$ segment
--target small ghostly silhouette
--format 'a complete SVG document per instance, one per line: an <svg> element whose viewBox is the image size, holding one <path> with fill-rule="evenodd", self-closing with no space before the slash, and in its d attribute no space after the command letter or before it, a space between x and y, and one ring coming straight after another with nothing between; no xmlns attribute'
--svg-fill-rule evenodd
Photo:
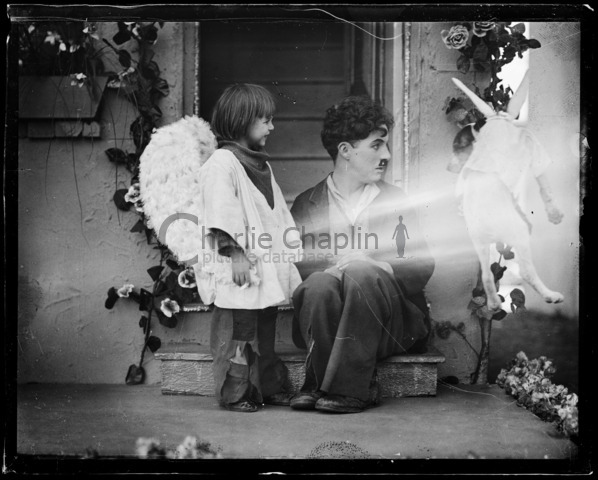
<svg viewBox="0 0 598 480"><path fill-rule="evenodd" d="M396 227L394 231L392 239L396 238L396 242L397 254L399 258L404 258L404 254L406 242L406 239L409 239L407 228L402 222L404 217L399 216L399 223Z"/></svg>

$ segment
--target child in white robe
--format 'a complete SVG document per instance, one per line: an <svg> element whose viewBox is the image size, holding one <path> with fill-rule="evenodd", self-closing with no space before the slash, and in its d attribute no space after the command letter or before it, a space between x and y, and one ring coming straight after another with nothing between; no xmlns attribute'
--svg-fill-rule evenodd
<svg viewBox="0 0 598 480"><path fill-rule="evenodd" d="M219 147L201 168L202 217L205 228L209 229L213 247L209 256L204 252L202 265L196 272L200 292L209 291L215 305L211 326L211 346L216 395L220 405L232 411L255 412L264 404L287 405L291 395L285 393L288 369L274 351L277 305L289 304L294 289L302 282L294 263L299 257L300 238L282 193L273 176L264 147L268 136L273 129L272 118L275 108L274 98L264 87L250 84L237 84L227 88L216 103L210 125L217 138Z"/></svg>

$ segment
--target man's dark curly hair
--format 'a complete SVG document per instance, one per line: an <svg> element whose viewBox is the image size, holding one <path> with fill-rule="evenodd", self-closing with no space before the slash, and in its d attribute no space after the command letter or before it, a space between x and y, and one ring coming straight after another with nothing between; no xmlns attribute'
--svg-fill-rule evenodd
<svg viewBox="0 0 598 480"><path fill-rule="evenodd" d="M326 112L321 137L323 145L335 162L338 154L338 145L345 141L353 144L368 137L373 131L385 126L389 130L394 126L394 121L390 112L367 96L348 96L339 103L329 108Z"/></svg>

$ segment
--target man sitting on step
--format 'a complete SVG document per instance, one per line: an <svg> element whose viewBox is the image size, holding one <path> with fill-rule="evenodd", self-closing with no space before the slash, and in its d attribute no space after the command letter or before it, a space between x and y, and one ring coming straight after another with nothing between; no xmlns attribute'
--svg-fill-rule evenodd
<svg viewBox="0 0 598 480"><path fill-rule="evenodd" d="M334 161L333 172L319 183L297 197L290 210L301 233L305 257L296 264L304 281L294 292L293 342L299 347L307 350L305 382L301 390L291 401L291 408L306 410L315 409L326 412L347 413L359 412L379 402L380 391L376 379L376 362L395 354L425 350L430 327L427 305L423 290L434 270L434 260L419 229L415 210L402 190L382 180L390 158L388 141L394 121L390 113L367 97L349 97L327 110L321 135L323 144ZM397 256L392 236L399 214L409 229L410 241L402 259Z"/></svg>

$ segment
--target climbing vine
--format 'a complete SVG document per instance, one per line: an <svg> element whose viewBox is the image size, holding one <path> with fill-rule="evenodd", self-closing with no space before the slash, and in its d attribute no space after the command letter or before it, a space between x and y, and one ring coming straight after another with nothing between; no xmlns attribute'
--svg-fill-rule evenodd
<svg viewBox="0 0 598 480"><path fill-rule="evenodd" d="M164 26L163 22L116 22L116 33L109 38L102 38L98 22L74 21L34 21L17 23L19 75L66 77L72 87L88 88L92 97L97 95L97 78L106 77L106 88L114 91L133 105L138 114L128 127L134 146L133 152L115 147L105 150L106 158L115 165L116 184L113 199L118 212L134 212L139 218L130 231L145 235L148 244L160 251L160 263L147 269L154 285L149 290L129 284L108 289L105 307L112 310L119 298L127 298L137 302L142 313L139 322L144 338L139 365L131 365L126 376L126 384L136 384L144 382L145 374L142 366L146 349L155 352L161 345L160 338L151 335L152 319L157 318L161 325L171 329L177 325L177 315L185 303L200 303L191 273L176 262L166 247L158 241L145 216L139 190L139 175L140 159L162 117L159 102L171 92L168 83L161 75L161 68L155 60L154 46L158 40L159 32ZM131 175L129 188L118 188L119 168L126 171ZM127 136L114 131L114 139Z"/></svg>
<svg viewBox="0 0 598 480"><path fill-rule="evenodd" d="M200 303L192 272L177 262L168 248L159 241L154 231L148 224L140 194L139 179L140 160L162 116L158 101L169 94L169 85L160 75L160 68L154 59L153 46L158 38L158 29L154 22L140 24L129 22L120 22L112 41L103 38L103 43L115 53L122 68L118 74L111 76L107 87L116 89L134 105L138 113L137 118L131 123L129 132L136 149L130 152L117 148L110 148L105 152L109 160L118 167L123 166L131 175L130 188L116 190L113 199L116 206L120 211L135 211L139 218L130 232L145 234L148 245L160 251L160 264L150 267L147 271L153 282L152 291L141 288L137 289L131 284L126 284L119 288L113 287L109 289L105 303L106 308L112 309L119 298L128 298L138 303L142 313L139 324L145 334L139 365L131 365L126 376L126 384L138 384L143 382L145 377L143 366L144 354L148 348L153 353L161 347L161 340L151 334L151 324L154 314L160 324L168 328L174 328L178 321L177 314L181 312L185 304ZM137 40L138 61L134 60L128 51L118 47L132 39Z"/></svg>
<svg viewBox="0 0 598 480"><path fill-rule="evenodd" d="M512 25L506 22L483 21L481 22L457 22L449 30L442 30L440 35L446 47L458 52L456 63L457 70L464 75L473 74L473 89L475 93L492 106L495 111L502 111L506 109L513 92L509 86L504 86L500 75L504 66L519 58L523 58L523 53L530 49L541 48L540 41L525 37L525 26L522 22ZM452 332L460 336L475 353L477 359L475 371L471 373L471 383L486 383L489 357L489 344L492 321L500 321L509 314L504 310L495 311L488 308L487 301L481 278L481 268L479 268L475 287L467 307L470 312L471 319L478 322L480 326L481 343L479 351L474 348L464 334L465 326L463 322L456 326L449 322L435 322L434 329L437 338L446 339ZM479 131L485 123L485 116L466 98L448 96L445 101L443 109L449 122L453 123L459 130L453 142L453 153L458 159L461 166L471 152L471 146L474 141L472 129ZM507 267L501 264L502 260L512 260L515 256L510 246L497 242L496 247L500 258L490 266L497 289ZM525 296L522 290L515 288L510 293L510 309L513 314L525 309ZM501 301L505 303L505 298L499 295Z"/></svg>

